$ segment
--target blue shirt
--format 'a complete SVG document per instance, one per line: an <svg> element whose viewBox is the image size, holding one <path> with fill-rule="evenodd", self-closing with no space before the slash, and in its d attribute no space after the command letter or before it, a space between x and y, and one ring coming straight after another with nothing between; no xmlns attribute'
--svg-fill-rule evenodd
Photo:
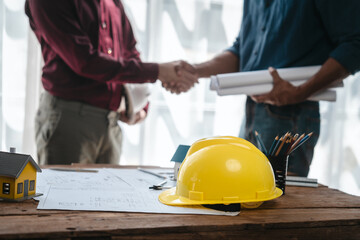
<svg viewBox="0 0 360 240"><path fill-rule="evenodd" d="M277 68L316 65L321 65L330 57L335 59L350 72L354 73L360 69L360 0L244 0L243 17L242 25L239 35L233 45L228 50L239 56L240 62L239 71L246 71L266 69L270 66Z"/></svg>

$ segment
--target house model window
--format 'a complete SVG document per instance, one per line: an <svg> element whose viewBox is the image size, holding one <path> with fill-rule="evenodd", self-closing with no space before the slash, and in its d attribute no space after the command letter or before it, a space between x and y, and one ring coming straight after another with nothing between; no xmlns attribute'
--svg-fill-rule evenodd
<svg viewBox="0 0 360 240"><path fill-rule="evenodd" d="M29 191L34 191L35 189L35 181L33 180L30 181Z"/></svg>
<svg viewBox="0 0 360 240"><path fill-rule="evenodd" d="M3 189L2 193L8 195L10 194L10 183L3 183Z"/></svg>
<svg viewBox="0 0 360 240"><path fill-rule="evenodd" d="M17 194L19 194L23 193L23 183L18 183L17 190Z"/></svg>

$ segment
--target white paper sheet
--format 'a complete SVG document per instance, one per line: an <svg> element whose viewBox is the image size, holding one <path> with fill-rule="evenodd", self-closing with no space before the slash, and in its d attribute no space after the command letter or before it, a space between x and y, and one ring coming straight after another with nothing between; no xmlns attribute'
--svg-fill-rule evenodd
<svg viewBox="0 0 360 240"><path fill-rule="evenodd" d="M218 93L219 96L232 95L241 94L252 95L256 95L266 93L271 91L273 87L273 83L267 83L269 84L264 84L250 85L237 87L227 88L220 88L216 89ZM301 81L296 81L292 82L293 86L298 86L304 83L306 81L304 80L299 80Z"/></svg>
<svg viewBox="0 0 360 240"><path fill-rule="evenodd" d="M147 105L149 97L151 93L150 89L150 85L146 83L142 83L144 84L126 84L124 85L126 96L127 94L126 102L127 100L127 108L126 110L129 118L131 119L135 117L135 114L141 110Z"/></svg>
<svg viewBox="0 0 360 240"><path fill-rule="evenodd" d="M246 86L230 88L218 89L217 92L219 96L235 95L244 94L251 96L249 95L254 95L263 94L271 91L273 84L262 84L260 85ZM308 100L313 101L336 101L336 91L327 89L317 93L312 96L308 98ZM297 84L301 82L302 81L295 81L297 82L292 82Z"/></svg>
<svg viewBox="0 0 360 240"><path fill-rule="evenodd" d="M37 199L41 201L39 202L38 209L78 210L95 211L143 212L150 213L196 214L224 215L235 216L240 212L224 212L210 209L200 206L180 207L168 206L163 204L158 201L158 196L161 191L155 190L150 190L149 187L164 180L152 175L144 173L135 169L101 169L96 173L74 172L65 172L43 169L43 173L38 173L37 187L37 191L45 194ZM169 181L169 184L174 183Z"/></svg>
<svg viewBox="0 0 360 240"><path fill-rule="evenodd" d="M264 87L267 91L268 93L268 87L271 83L271 89L273 85L273 83L272 82L263 84L257 84L251 85L253 84L247 85L230 87L226 87L220 88L218 84L218 82L216 76L211 76L210 89L211 90L217 90L215 91L229 89L235 88L236 89L249 89L253 88L258 89L264 89ZM328 86L328 89L331 89L344 87L344 84L342 80L341 81L337 81L332 83ZM294 80L290 82L295 86L298 86L306 82L308 80ZM242 94L246 94L251 95L250 93L253 92L250 90L241 90L245 92ZM258 91L259 90L255 90L253 91Z"/></svg>
<svg viewBox="0 0 360 240"><path fill-rule="evenodd" d="M259 70L257 71L252 71L232 73L224 74L220 74L216 75L217 83L218 88L226 88L244 86L249 85L264 84L273 82L272 76L270 74L268 70ZM317 72L318 72L321 66L310 66L308 67L282 68L277 69L279 74L283 79L291 82L301 80L307 80Z"/></svg>
<svg viewBox="0 0 360 240"><path fill-rule="evenodd" d="M271 91L273 87L273 80L268 70L259 70L261 71L241 72L237 73L221 74L215 76L211 76L210 89L216 91L219 96L236 95L244 94L249 96L267 93ZM294 86L298 86L304 83L319 70L321 66L312 66L308 67L303 67L291 68L277 69L280 75L283 79L291 82ZM311 101L336 101L336 91L330 89L343 87L344 85L342 81L338 81L329 85L327 89L320 91L307 99Z"/></svg>

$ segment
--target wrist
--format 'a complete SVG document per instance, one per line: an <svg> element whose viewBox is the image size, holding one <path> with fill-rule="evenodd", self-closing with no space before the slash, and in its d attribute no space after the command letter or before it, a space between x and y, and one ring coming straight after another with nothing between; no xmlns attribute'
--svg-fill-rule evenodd
<svg viewBox="0 0 360 240"><path fill-rule="evenodd" d="M162 80L163 78L164 67L163 64L158 64L158 78L161 82L161 78Z"/></svg>
<svg viewBox="0 0 360 240"><path fill-rule="evenodd" d="M295 95L295 99L299 102L306 101L307 97L308 99L312 94L308 89L306 86L306 84L302 84L302 85L296 87Z"/></svg>
<svg viewBox="0 0 360 240"><path fill-rule="evenodd" d="M203 64L193 64L193 66L198 76L198 78L206 78L210 77L211 74L207 73L206 68L206 67L205 63L201 63Z"/></svg>

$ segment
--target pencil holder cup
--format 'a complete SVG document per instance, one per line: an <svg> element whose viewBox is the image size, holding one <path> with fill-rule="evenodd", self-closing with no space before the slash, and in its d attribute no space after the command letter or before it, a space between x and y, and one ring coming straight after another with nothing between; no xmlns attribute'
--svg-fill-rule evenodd
<svg viewBox="0 0 360 240"><path fill-rule="evenodd" d="M282 190L284 195L285 193L286 177L287 173L288 163L288 155L281 155L279 156L267 156L272 166L275 178L276 186Z"/></svg>

